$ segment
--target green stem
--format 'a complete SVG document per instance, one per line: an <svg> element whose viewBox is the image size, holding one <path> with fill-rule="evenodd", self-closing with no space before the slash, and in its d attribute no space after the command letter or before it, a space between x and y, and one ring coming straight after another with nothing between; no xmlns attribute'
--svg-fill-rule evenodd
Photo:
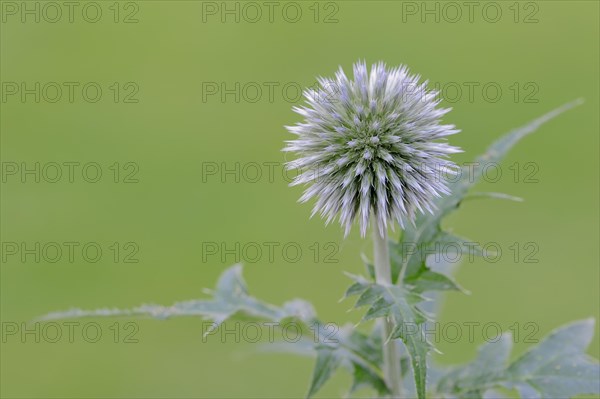
<svg viewBox="0 0 600 399"><path fill-rule="evenodd" d="M384 362L383 367L384 379L394 398L402 398L402 385L399 354L396 345L396 341L392 340L387 341L392 331L393 326L388 319L384 319L382 332L383 344L383 358ZM380 232L379 226L375 216L373 216L373 231L374 253L375 278L377 283L386 286L392 285L392 281L390 259L388 245L387 231Z"/></svg>

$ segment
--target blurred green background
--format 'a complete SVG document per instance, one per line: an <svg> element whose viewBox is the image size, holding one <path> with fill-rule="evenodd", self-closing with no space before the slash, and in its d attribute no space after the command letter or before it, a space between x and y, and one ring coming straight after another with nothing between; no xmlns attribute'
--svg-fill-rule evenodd
<svg viewBox="0 0 600 399"><path fill-rule="evenodd" d="M557 118L523 141L504 161L500 181L481 183L477 189L507 193L525 198L523 203L490 200L469 202L445 223L455 231L481 243L498 242L504 254L496 264L481 259L463 264L456 277L472 294L448 293L440 315L441 323L496 322L506 331L517 323L522 334L517 353L527 348L525 322L540 326L533 337L539 339L558 324L599 315L598 190L599 106L599 3L595 1L482 2L471 16L463 5L460 18L444 3L369 1L276 3L271 22L264 2L151 1L76 3L71 23L64 3L60 19L46 2L1 2L1 155L3 166L1 225L3 261L0 271L3 336L1 351L1 396L7 398L263 398L301 397L306 393L313 360L289 355L257 353L258 345L213 337L203 344L200 319L137 320L136 343L123 343L126 319L77 320L81 325L94 320L102 326L102 338L96 343L84 342L78 329L71 344L64 335L58 343L6 334L6 329L48 312L70 308L129 307L148 302L165 304L198 297L235 258L203 255L203 243L296 243L303 251L298 262L287 261L277 249L272 263L265 252L255 264L246 262L245 273L252 294L277 304L298 296L311 300L324 321L357 323L361 312L346 313L352 302L338 302L349 281L342 272L362 272L361 252L370 253L370 240L362 240L355 229L346 240L339 225L325 226L319 218L309 219L311 206L295 204L302 188L289 188L281 170L283 141L292 137L282 127L300 120L290 109L297 104L295 88L314 85L316 75L332 75L340 64L347 70L358 59L405 65L448 91L444 103L454 109L445 119L463 130L450 141L466 150L455 161L469 162L497 136L577 97L585 98L585 104ZM65 175L57 183L9 173L12 166L33 168L38 161L41 169L50 162L98 163L103 173L99 183L86 183L77 167L72 184ZM72 263L65 254L55 263L8 253L10 242L34 247L36 242L80 242ZM477 329L474 341L438 342L440 364L468 361L484 338ZM319 397L340 397L348 386L349 376L340 372L322 391ZM81 245L95 241L104 252L96 264L82 258ZM81 87L93 81L103 89L98 102L85 101ZM206 88L234 88L239 81L239 97L207 93ZM528 242L538 245L537 263L524 263ZM328 242L337 244L336 263L324 262ZM535 163L537 184L525 182L527 162ZM21 83L32 89L39 81L39 103L31 93L21 99ZM77 82L72 103L63 82ZM597 357L600 349L597 333L589 353ZM119 321L119 343L113 343L113 322ZM136 264L123 261L137 245ZM55 102L55 86L50 81L63 87L62 97ZM240 175L219 173L238 164ZM521 249L517 260L509 247L516 242ZM261 164L261 177L254 179L254 163ZM138 183L122 182L132 172ZM273 179L268 174L270 161L275 163ZM263 14L253 23L257 4ZM435 11L422 17L423 6ZM205 174L217 164L217 175ZM321 251L315 262L314 242ZM93 84L86 95L95 96ZM297 8L303 13L294 23ZM115 262L115 241L120 249ZM24 6L35 14L22 14ZM265 82L273 86L271 98Z"/></svg>

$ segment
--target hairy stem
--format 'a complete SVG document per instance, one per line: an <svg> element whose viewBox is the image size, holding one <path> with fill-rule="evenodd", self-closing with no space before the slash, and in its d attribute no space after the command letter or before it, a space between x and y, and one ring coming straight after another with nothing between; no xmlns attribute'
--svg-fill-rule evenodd
<svg viewBox="0 0 600 399"><path fill-rule="evenodd" d="M397 398L402 398L402 385L399 354L394 340L390 340L386 342L392 331L392 325L389 320L384 319L382 333L383 337L383 369L385 382L392 393L392 397ZM381 232L376 217L373 217L374 263L376 283L383 285L391 285L392 281L390 259L389 255L387 231Z"/></svg>

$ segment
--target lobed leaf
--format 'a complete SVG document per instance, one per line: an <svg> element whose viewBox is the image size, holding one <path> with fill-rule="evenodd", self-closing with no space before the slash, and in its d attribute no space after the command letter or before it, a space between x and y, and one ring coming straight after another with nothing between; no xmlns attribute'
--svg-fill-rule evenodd
<svg viewBox="0 0 600 399"><path fill-rule="evenodd" d="M427 255L434 253L438 244L448 244L451 237L455 243L462 247L468 240L455 236L443 230L441 224L443 219L459 207L466 198L487 197L514 200L520 200L519 198L497 193L477 193L467 196L468 191L479 181L486 167L491 163L499 163L506 155L520 140L537 130L540 126L566 111L584 102L579 99L555 109L525 125L509 132L494 142L485 153L478 157L468 166L462 168L457 178L449 183L450 194L439 198L435 203L436 208L434 212L422 214L418 217L414 225L407 225L399 242L394 244L391 250L393 277L394 281L401 277L403 282L417 285L416 289L420 291L437 290L461 290L460 286L452 281L445 281L441 284L442 277L438 276L424 280L417 284L420 276L429 276L429 268L426 262ZM481 255L481 251L475 251L474 255ZM416 246L417 250L407 250Z"/></svg>
<svg viewBox="0 0 600 399"><path fill-rule="evenodd" d="M504 334L499 341L487 344L481 347L477 357L472 363L453 369L440 379L437 388L438 392L452 394L460 398L481 397L491 388L501 388L516 389L521 398L545 399L568 398L583 394L600 394L600 367L598 363L587 356L585 352L591 341L594 333L594 321L589 319L572 323L554 331L540 343L511 363L508 362L512 344L511 334Z"/></svg>
<svg viewBox="0 0 600 399"><path fill-rule="evenodd" d="M381 361L381 343L373 340L368 336L352 330L331 331L318 320L311 304L303 300L297 299L285 303L281 306L275 306L259 300L250 295L242 275L242 266L238 264L227 268L219 278L209 299L178 302L170 306L147 304L129 309L108 308L92 310L74 309L46 314L38 319L43 321L57 319L91 317L145 316L161 319L189 316L208 319L214 322L213 328L230 319L237 318L283 322L292 319L306 332L313 332L314 338L303 333L299 342L273 345L273 349L303 353L313 349L317 352L317 360L308 395L312 396L324 385L340 365L344 365L352 372L355 379L351 390L369 385L383 396L388 393L379 368Z"/></svg>
<svg viewBox="0 0 600 399"><path fill-rule="evenodd" d="M339 351L327 346L321 346L317 348L317 359L315 367L313 371L312 379L307 397L309 398L315 395L317 392L333 374L341 364L343 359Z"/></svg>
<svg viewBox="0 0 600 399"><path fill-rule="evenodd" d="M345 328L338 331L328 332L327 344L320 344L325 341L321 333L316 340L319 344L315 345L317 356L316 363L307 397L312 397L324 384L340 366L344 366L352 372L353 378L353 383L349 393L353 392L362 387L369 387L373 389L380 395L385 395L390 392L381 375L380 365L382 361L382 346L381 341L359 332L351 328Z"/></svg>
<svg viewBox="0 0 600 399"><path fill-rule="evenodd" d="M242 276L242 267L239 263L225 270L219 278L215 290L211 292L213 298L204 300L193 300L177 302L170 306L165 306L153 304L146 304L129 309L106 308L93 310L84 310L76 308L64 311L50 313L38 318L43 321L57 319L91 317L140 316L147 316L159 319L187 316L194 316L212 320L216 327L231 318L244 316L259 320L280 321L290 318L296 319L307 324L311 323L316 316L312 305L304 300L296 299L285 303L280 307L261 301L249 295L246 284Z"/></svg>
<svg viewBox="0 0 600 399"><path fill-rule="evenodd" d="M410 358L417 395L421 399L425 399L427 369L426 360L427 354L433 347L427 340L422 327L428 317L416 305L426 299L419 294L409 291L401 287L393 285L388 286L369 282L360 276L351 276L356 280L347 292L346 296L360 295L354 307L369 306L362 320L369 320L375 318L385 318L391 321L393 327L388 339L401 339L407 348Z"/></svg>

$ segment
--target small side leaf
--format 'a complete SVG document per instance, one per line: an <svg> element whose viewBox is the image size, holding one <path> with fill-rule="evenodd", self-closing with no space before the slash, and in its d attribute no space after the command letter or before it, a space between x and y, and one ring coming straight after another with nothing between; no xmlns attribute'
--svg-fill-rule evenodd
<svg viewBox="0 0 600 399"><path fill-rule="evenodd" d="M322 346L317 347L317 359L315 368L314 368L311 382L307 398L311 398L325 383L339 367L342 361L342 359L338 351L328 346L320 345Z"/></svg>
<svg viewBox="0 0 600 399"><path fill-rule="evenodd" d="M383 396L389 392L389 391L383 379L379 375L375 374L372 370L368 369L357 363L353 363L353 383L349 393L353 393L359 389L366 387L375 389L379 396Z"/></svg>

